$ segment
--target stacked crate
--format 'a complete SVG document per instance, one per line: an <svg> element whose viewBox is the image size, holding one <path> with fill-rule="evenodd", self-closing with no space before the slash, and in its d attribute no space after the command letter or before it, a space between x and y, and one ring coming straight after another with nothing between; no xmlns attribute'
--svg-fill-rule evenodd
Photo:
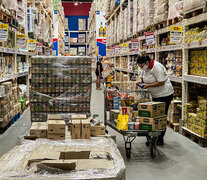
<svg viewBox="0 0 207 180"><path fill-rule="evenodd" d="M40 57L33 57L32 62L32 83L30 100L31 104L31 118L33 122L43 121L47 121L47 114L62 114L81 113L90 114L90 105L91 85L92 81L91 72L91 57L53 57L47 56L43 57L39 56Z"/></svg>
<svg viewBox="0 0 207 180"><path fill-rule="evenodd" d="M0 86L1 93L0 94L0 128L3 128L11 121L14 114L13 111L14 106L14 102L12 100L12 82L4 82L6 83L2 83Z"/></svg>

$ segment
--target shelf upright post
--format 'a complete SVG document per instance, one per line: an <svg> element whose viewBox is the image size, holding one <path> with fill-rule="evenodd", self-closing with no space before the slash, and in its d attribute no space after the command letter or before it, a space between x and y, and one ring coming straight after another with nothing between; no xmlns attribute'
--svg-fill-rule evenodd
<svg viewBox="0 0 207 180"><path fill-rule="evenodd" d="M159 35L157 29L155 32L155 49L154 47L155 53L155 60L157 60L158 62L159 58L159 53L157 51L157 47L159 40Z"/></svg>
<svg viewBox="0 0 207 180"><path fill-rule="evenodd" d="M185 82L183 77L182 80L182 120L180 122L180 127L184 126L183 125L185 115L184 114L184 104L187 103L188 99L188 83L186 80ZM188 58L189 60L188 53L188 49L185 49L185 47L183 44L183 63L182 68L183 66L182 75L188 75ZM189 27L185 26L185 20L183 23L183 39L185 39L185 35L186 29L187 31ZM182 133L182 128L180 128L180 133ZM184 40L183 43L184 45Z"/></svg>

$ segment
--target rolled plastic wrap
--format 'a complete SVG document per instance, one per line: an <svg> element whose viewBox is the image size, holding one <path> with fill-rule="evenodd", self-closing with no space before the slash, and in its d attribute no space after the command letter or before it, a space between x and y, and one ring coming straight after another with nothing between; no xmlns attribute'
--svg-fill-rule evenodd
<svg viewBox="0 0 207 180"><path fill-rule="evenodd" d="M32 75L31 82L32 82L30 99L31 105L31 113L32 121L47 121L47 114L63 114L80 113L84 113L90 115L90 100L92 79L91 74L91 58L86 56L66 57L42 56L37 56L32 58Z"/></svg>

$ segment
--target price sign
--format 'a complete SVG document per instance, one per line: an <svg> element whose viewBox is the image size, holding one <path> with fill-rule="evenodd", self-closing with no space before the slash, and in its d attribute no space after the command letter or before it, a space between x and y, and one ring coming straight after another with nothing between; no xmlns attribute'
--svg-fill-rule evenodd
<svg viewBox="0 0 207 180"><path fill-rule="evenodd" d="M0 24L0 42L4 42L8 40L8 24Z"/></svg>
<svg viewBox="0 0 207 180"><path fill-rule="evenodd" d="M46 48L46 54L47 56L51 55L51 49L50 48Z"/></svg>
<svg viewBox="0 0 207 180"><path fill-rule="evenodd" d="M112 47L110 47L110 55L114 55L114 53L115 49Z"/></svg>
<svg viewBox="0 0 207 180"><path fill-rule="evenodd" d="M118 55L120 54L120 46L115 46L115 54Z"/></svg>
<svg viewBox="0 0 207 180"><path fill-rule="evenodd" d="M155 37L154 32L146 32L145 34L146 44L147 46L151 45L155 45Z"/></svg>
<svg viewBox="0 0 207 180"><path fill-rule="evenodd" d="M110 54L110 49L106 49L106 56L109 56Z"/></svg>
<svg viewBox="0 0 207 180"><path fill-rule="evenodd" d="M128 53L128 44L122 44L121 46L122 50L122 54L127 53Z"/></svg>
<svg viewBox="0 0 207 180"><path fill-rule="evenodd" d="M26 35L24 34L17 34L16 37L16 47L19 48L25 48L26 46Z"/></svg>
<svg viewBox="0 0 207 180"><path fill-rule="evenodd" d="M170 31L170 43L176 43L180 44L182 41L182 34L183 30L182 27L176 26L171 26Z"/></svg>
<svg viewBox="0 0 207 180"><path fill-rule="evenodd" d="M43 47L42 43L37 43L36 46L36 52L41 53L42 53L42 45Z"/></svg>
<svg viewBox="0 0 207 180"><path fill-rule="evenodd" d="M132 51L138 51L139 48L138 39L132 39L131 42L131 47Z"/></svg>
<svg viewBox="0 0 207 180"><path fill-rule="evenodd" d="M30 52L31 51L35 51L36 49L36 40L28 40L28 44Z"/></svg>

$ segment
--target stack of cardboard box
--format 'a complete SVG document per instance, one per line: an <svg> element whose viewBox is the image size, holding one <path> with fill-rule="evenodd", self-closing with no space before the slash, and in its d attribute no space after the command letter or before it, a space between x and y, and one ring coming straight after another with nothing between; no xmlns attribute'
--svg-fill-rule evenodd
<svg viewBox="0 0 207 180"><path fill-rule="evenodd" d="M47 123L45 122L33 122L31 127L30 130L30 136L38 138L47 138Z"/></svg>
<svg viewBox="0 0 207 180"><path fill-rule="evenodd" d="M140 126L140 130L145 130L152 131L165 129L167 124L167 117L165 114L165 103L161 102L149 102L145 103L140 103L138 107L138 111Z"/></svg>
<svg viewBox="0 0 207 180"><path fill-rule="evenodd" d="M184 120L184 127L188 128L191 131L195 133L204 138L207 138L207 99L199 96L198 99L198 106L197 108L197 103L195 102L188 103L184 104L184 115L185 113Z"/></svg>
<svg viewBox="0 0 207 180"><path fill-rule="evenodd" d="M14 102L12 100L12 89L11 91L12 86L12 82L6 82L1 84L1 88L2 90L0 98L0 127L3 128L11 121L14 114L13 115Z"/></svg>
<svg viewBox="0 0 207 180"><path fill-rule="evenodd" d="M48 139L55 140L64 140L65 138L65 129L66 125L64 120L62 119L61 115L48 115L48 118L47 123L48 129L47 133Z"/></svg>
<svg viewBox="0 0 207 180"><path fill-rule="evenodd" d="M182 102L182 101L177 100L173 100L170 105L168 113L168 120L171 124L178 123L179 123L179 121L181 118L181 110L177 107L180 106L181 106Z"/></svg>

